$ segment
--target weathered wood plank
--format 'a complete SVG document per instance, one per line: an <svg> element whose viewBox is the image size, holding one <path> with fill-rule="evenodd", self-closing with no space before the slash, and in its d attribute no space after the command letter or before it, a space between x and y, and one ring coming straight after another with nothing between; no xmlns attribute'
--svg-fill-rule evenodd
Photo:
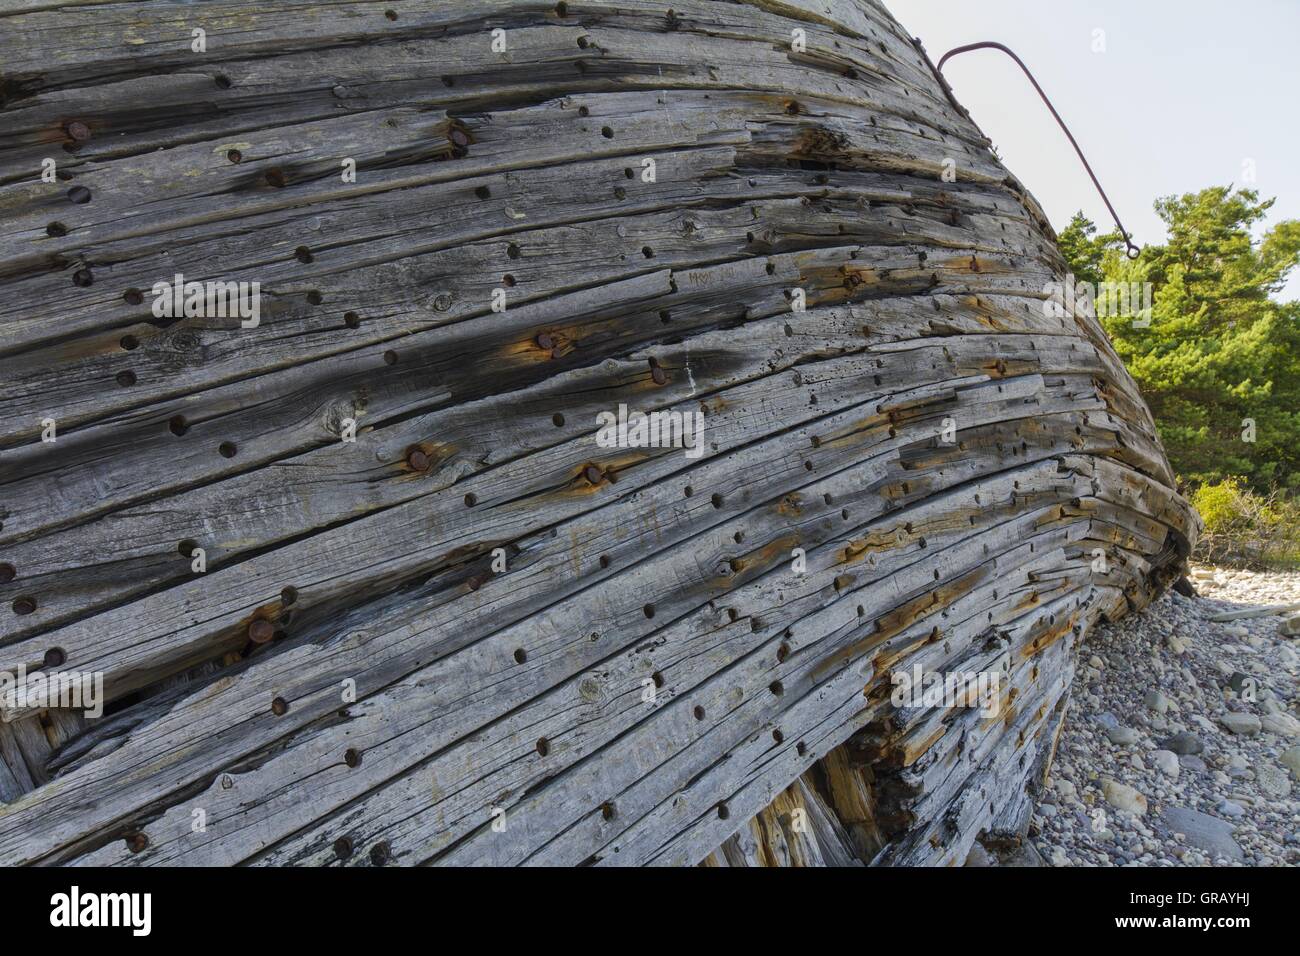
<svg viewBox="0 0 1300 956"><path fill-rule="evenodd" d="M628 395L645 394L634 383L651 388L658 401L742 381L804 361L812 350L859 351L867 345L912 334L917 311L905 300L877 300L870 311L854 307L798 313L747 323L744 341L729 332L705 333L687 346L662 346L629 356L627 362L579 368L510 394L506 400L483 399L468 410L455 407L359 432L355 449L333 445L175 496L173 506L160 510L146 504L107 515L103 520L16 544L6 554L18 573L9 586L0 585L0 600L31 592L39 596L37 611L26 616L14 637L144 589L142 583L181 579L191 564L177 554L179 542L192 541L206 550L208 568L320 527L440 490L453 481L536 448L549 432L557 439L585 431L607 403L610 385L625 381L632 389ZM436 464L422 482L391 480L411 447L435 440ZM954 308L941 331L980 330L981 324ZM654 386L651 361L677 384L667 389ZM694 291L708 288L700 273L692 273ZM562 424L555 424L555 407L567 408ZM724 289L734 282L733 270L708 270L722 277L733 272ZM684 320L679 306L674 322L679 327ZM1003 324L1017 328L1014 315Z"/></svg>
<svg viewBox="0 0 1300 956"><path fill-rule="evenodd" d="M1053 299L1064 266L1043 213L943 89L923 51L876 0L756 0L740 3L343 0L283 14L247 0L138 4L24 0L0 13L0 401L0 667L101 673L112 705L103 718L1 705L0 858L12 864L667 864L752 865L961 864L976 838L1017 840L1032 787L1051 758L1081 637L1094 622L1139 610L1181 573L1200 526L1176 488L1147 407L1093 315ZM175 276L261 283L259 325L208 315L154 317L151 288ZM892 678L912 667L997 674L997 715L949 703L894 706ZM597 416L618 408L704 415L702 451L596 441Z"/></svg>

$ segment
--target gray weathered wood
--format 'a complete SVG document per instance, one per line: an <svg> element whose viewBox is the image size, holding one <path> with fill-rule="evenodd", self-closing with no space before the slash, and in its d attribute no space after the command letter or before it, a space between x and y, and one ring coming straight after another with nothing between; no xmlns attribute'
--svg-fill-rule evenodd
<svg viewBox="0 0 1300 956"><path fill-rule="evenodd" d="M1081 638L1094 623L1142 608L1182 573L1200 522L1179 494L1143 399L1092 314L1050 308L1065 267L1043 213L945 93L923 51L876 0L339 2L282 12L252 1L48 4L22 0L0 14L0 500L0 668L101 673L111 710L99 719L1 704L0 862L127 865L763 865L961 864L977 840L1014 842L1055 747ZM262 320L153 316L151 288L175 276L261 283ZM999 671L999 716L951 705L895 707L891 679L910 669ZM597 444L597 416L618 408L704 414L704 452ZM208 31L206 53L189 47L196 26Z"/></svg>

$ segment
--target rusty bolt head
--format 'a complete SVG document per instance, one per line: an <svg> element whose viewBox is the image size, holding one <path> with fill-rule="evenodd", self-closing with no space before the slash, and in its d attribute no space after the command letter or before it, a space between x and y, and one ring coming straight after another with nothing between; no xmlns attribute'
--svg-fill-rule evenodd
<svg viewBox="0 0 1300 956"><path fill-rule="evenodd" d="M458 147L467 147L470 143L469 135L462 129L458 127L453 127L449 134L449 138L454 145Z"/></svg>
<svg viewBox="0 0 1300 956"><path fill-rule="evenodd" d="M667 380L667 376L663 369L655 365L652 369L651 373L652 379L656 384L661 385L665 384Z"/></svg>
<svg viewBox="0 0 1300 956"><path fill-rule="evenodd" d="M410 450L407 456L407 463L410 468L419 472L423 472L428 470L431 463L428 454L419 448L415 448Z"/></svg>
<svg viewBox="0 0 1300 956"><path fill-rule="evenodd" d="M538 346L543 349L549 350L555 348L555 342L552 336L547 333L541 333L536 337L535 341Z"/></svg>
<svg viewBox="0 0 1300 956"><path fill-rule="evenodd" d="M136 831L125 835L126 844L131 853L137 854L145 850L149 846L149 841L147 837L143 832Z"/></svg>
<svg viewBox="0 0 1300 956"><path fill-rule="evenodd" d="M85 123L78 121L71 121L64 125L65 132L74 140L81 142L87 140L91 137L91 132L89 128Z"/></svg>
<svg viewBox="0 0 1300 956"><path fill-rule="evenodd" d="M604 477L604 475L600 468L593 464L588 464L584 469L584 476L588 482L594 485L598 485Z"/></svg>
<svg viewBox="0 0 1300 956"><path fill-rule="evenodd" d="M253 642L261 644L270 641L274 635L274 628L270 621L262 618L259 618L250 623L248 630L248 636Z"/></svg>

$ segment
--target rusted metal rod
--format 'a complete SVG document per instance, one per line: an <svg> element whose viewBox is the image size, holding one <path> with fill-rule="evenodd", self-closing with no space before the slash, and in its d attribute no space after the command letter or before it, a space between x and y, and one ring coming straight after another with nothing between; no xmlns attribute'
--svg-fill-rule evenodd
<svg viewBox="0 0 1300 956"><path fill-rule="evenodd" d="M942 74L944 64L954 56L981 49L995 49L1003 52L1013 59L1025 74L1071 143L1115 222L1126 244L1128 257L1135 260L1141 252L1131 239L1131 235L1123 226L1116 211L1087 160L1077 141L1031 72L1018 55L1005 45L994 41L981 41L952 49L943 55L937 64L936 71L939 75L946 94L954 106L958 106L950 86Z"/></svg>

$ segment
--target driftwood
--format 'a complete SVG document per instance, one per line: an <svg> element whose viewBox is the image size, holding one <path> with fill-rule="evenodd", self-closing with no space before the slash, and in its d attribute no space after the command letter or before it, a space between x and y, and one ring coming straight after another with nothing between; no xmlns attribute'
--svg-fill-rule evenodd
<svg viewBox="0 0 1300 956"><path fill-rule="evenodd" d="M105 714L0 702L0 862L142 864L816 864L961 862L976 839L1014 838L1061 724L1080 638L1094 622L1140 608L1183 573L1198 519L1177 493L1146 406L1093 317L1048 300L1065 267L1041 210L942 89L928 58L876 0L333 3L281 12L264 2L69 3L0 11L0 393L0 672L101 674ZM970 706L894 706L891 676L917 667L999 674L996 717ZM597 424L620 407L703 416L699 447L604 447ZM159 315L156 283L185 280L260 284L260 316Z"/></svg>
<svg viewBox="0 0 1300 956"><path fill-rule="evenodd" d="M1253 608L1249 608L1210 615L1207 619L1213 622L1226 622L1244 619L1271 616L1281 616L1296 611L1300 611L1300 602L1286 605L1275 605Z"/></svg>

